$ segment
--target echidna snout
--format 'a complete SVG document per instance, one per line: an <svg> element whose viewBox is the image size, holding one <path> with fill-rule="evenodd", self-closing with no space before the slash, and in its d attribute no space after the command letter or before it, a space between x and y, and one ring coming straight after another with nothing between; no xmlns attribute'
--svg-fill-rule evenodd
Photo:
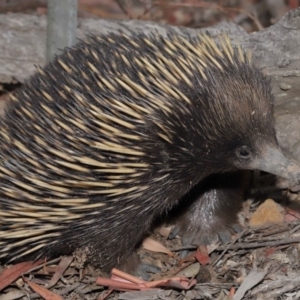
<svg viewBox="0 0 300 300"><path fill-rule="evenodd" d="M299 183L300 176L299 167L296 163L290 160L286 157L283 154L280 150L272 147L267 147L262 151L263 155L260 157L253 159L250 165L251 169L257 169L288 179L292 183Z"/></svg>

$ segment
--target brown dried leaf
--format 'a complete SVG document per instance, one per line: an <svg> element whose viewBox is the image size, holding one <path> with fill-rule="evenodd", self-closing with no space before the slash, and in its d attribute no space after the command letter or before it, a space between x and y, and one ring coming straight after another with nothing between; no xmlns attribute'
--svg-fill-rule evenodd
<svg viewBox="0 0 300 300"><path fill-rule="evenodd" d="M210 259L208 254L207 247L204 245L200 245L197 250L195 254L195 258L199 261L201 265L206 265L210 263Z"/></svg>
<svg viewBox="0 0 300 300"><path fill-rule="evenodd" d="M158 252L167 254L172 257L175 257L175 255L163 245L160 243L150 238L145 238L143 242L143 248L150 251L154 252Z"/></svg>
<svg viewBox="0 0 300 300"><path fill-rule="evenodd" d="M71 256L64 256L60 261L59 265L57 266L56 270L47 286L47 288L49 288L55 285L58 281L69 266L73 259L73 257Z"/></svg>
<svg viewBox="0 0 300 300"><path fill-rule="evenodd" d="M162 287L169 287L178 289L185 290L189 289L196 284L196 280L190 280L184 276L180 276L149 282L147 282L138 278L128 274L116 269L112 269L112 275L114 279L109 279L101 277L97 277L96 283L100 285L107 286L111 289L120 291L137 290L144 290Z"/></svg>
<svg viewBox="0 0 300 300"><path fill-rule="evenodd" d="M191 280L183 276L179 276L177 277L169 278L145 283L146 286L150 288L167 287L169 287L182 290L187 290L194 286L197 282L195 278Z"/></svg>
<svg viewBox="0 0 300 300"><path fill-rule="evenodd" d="M161 228L159 230L159 234L164 237L167 238L170 234L172 228L170 227L172 226L161 226Z"/></svg>
<svg viewBox="0 0 300 300"><path fill-rule="evenodd" d="M125 281L121 281L113 279L110 279L102 277L98 277L96 281L96 284L104 286L108 286L109 289L113 289L119 291L126 291L135 290L139 290L142 288L137 284L132 283Z"/></svg>
<svg viewBox="0 0 300 300"><path fill-rule="evenodd" d="M253 214L248 224L252 227L263 226L269 224L278 224L283 223L284 219L283 210L283 208L273 200L272 199L268 199L263 203L261 204Z"/></svg>
<svg viewBox="0 0 300 300"><path fill-rule="evenodd" d="M46 288L38 285L38 284L31 282L28 280L24 278L24 280L32 289L33 290L42 297L46 300L64 300L62 296L59 295L52 292Z"/></svg>
<svg viewBox="0 0 300 300"><path fill-rule="evenodd" d="M40 261L32 262L33 261L24 262L17 264L3 270L3 271L0 275L0 291L11 284L23 274L42 263L45 260L38 260Z"/></svg>

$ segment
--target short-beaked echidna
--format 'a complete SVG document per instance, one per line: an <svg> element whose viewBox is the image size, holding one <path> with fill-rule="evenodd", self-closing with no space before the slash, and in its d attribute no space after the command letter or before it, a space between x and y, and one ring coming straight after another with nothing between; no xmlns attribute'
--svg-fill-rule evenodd
<svg viewBox="0 0 300 300"><path fill-rule="evenodd" d="M104 36L91 36L74 47L69 49L44 68L39 68L37 73L14 95L0 124L0 260L6 262L28 258L49 257L70 253L76 249L88 249L90 263L108 270L128 256L157 216L173 207L196 184L211 174L242 169L259 169L297 181L300 177L299 167L283 156L277 145L272 114L273 108L273 99L269 82L261 72L251 64L240 47L233 47L226 35L220 36L217 45L209 35L194 37L183 37L174 33L168 36L138 34L132 35L110 33ZM208 215L214 212L209 206L204 210ZM224 203L219 203L220 210Z"/></svg>

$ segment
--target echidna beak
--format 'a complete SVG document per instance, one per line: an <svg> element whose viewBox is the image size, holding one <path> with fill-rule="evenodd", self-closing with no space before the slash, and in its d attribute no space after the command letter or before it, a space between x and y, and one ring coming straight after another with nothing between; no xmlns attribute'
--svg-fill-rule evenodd
<svg viewBox="0 0 300 300"><path fill-rule="evenodd" d="M300 165L293 161L287 158L279 149L275 148L271 148L269 147L263 151L262 157L259 157L252 162L251 165L252 168L264 171L284 178L288 180L292 183L300 183Z"/></svg>

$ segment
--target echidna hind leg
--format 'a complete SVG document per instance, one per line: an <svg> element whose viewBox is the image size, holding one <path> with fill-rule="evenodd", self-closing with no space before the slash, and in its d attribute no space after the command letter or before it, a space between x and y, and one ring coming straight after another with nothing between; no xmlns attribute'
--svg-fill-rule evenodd
<svg viewBox="0 0 300 300"><path fill-rule="evenodd" d="M179 234L182 238L183 245L192 244L196 245L207 244L218 238L223 241L227 241L231 238L231 234L242 228L239 224L237 215L241 211L245 186L249 181L248 172L235 172L237 173L219 174L211 176L193 190L188 197L192 197L192 202L185 211L179 218L171 234L171 237Z"/></svg>

